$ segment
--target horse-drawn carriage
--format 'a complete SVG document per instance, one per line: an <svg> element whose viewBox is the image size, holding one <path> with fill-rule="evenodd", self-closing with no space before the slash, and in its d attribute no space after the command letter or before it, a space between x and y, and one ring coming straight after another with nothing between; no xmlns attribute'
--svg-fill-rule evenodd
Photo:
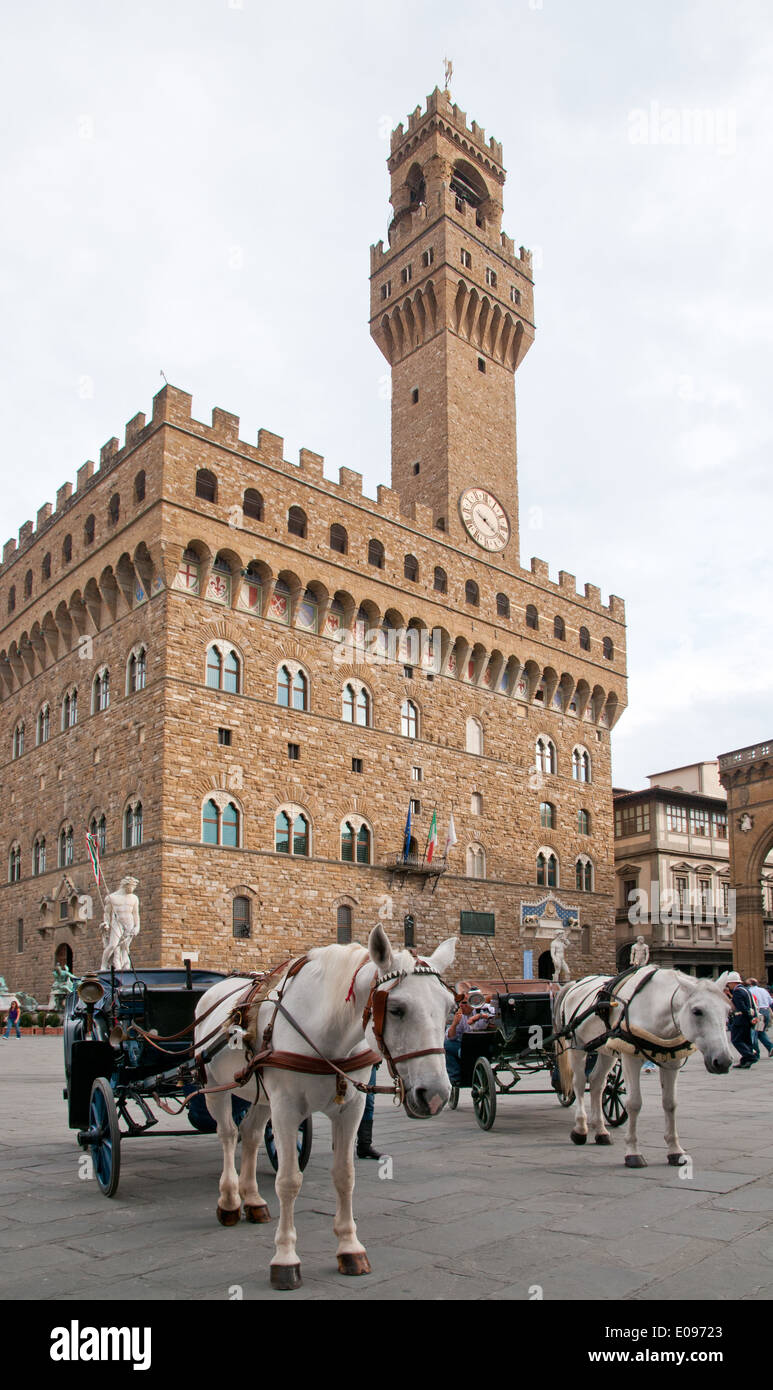
<svg viewBox="0 0 773 1390"><path fill-rule="evenodd" d="M85 976L67 1000L64 1018L64 1056L69 1127L78 1131L78 1143L91 1154L94 1175L103 1194L112 1197L118 1189L122 1139L156 1136L188 1137L196 1133L215 1133L216 1126L201 1095L193 1095L202 1083L194 1058L194 1014L199 1000L213 985L226 978L222 973L187 967L183 969L147 969L103 972ZM312 1122L306 1118L298 1131L299 1167L305 1167L311 1150ZM154 1106L170 1114L185 1114L188 1128L158 1130ZM265 1130L266 1149L275 1170L278 1159L270 1123ZM250 1106L234 1097L234 1119L238 1122Z"/></svg>
<svg viewBox="0 0 773 1390"><path fill-rule="evenodd" d="M467 1031L462 1035L460 1053L461 1083L453 1086L449 1104L454 1110L458 1104L460 1088L470 1088L476 1120L482 1129L490 1130L495 1122L498 1096L513 1094L518 1086L520 1094L545 1094L544 1088L525 1088L520 1085L522 1079L548 1070L552 1086L561 1105L568 1106L574 1103L574 1093L564 1094L559 1076L555 1049L552 1002L556 987L546 982L523 981L511 991L497 993L493 1026L482 1031ZM623 1124L628 1116L624 1101L625 1088L619 1060L608 1077L602 1100L604 1114L609 1125L615 1127ZM588 1070L595 1064L595 1055L589 1055Z"/></svg>

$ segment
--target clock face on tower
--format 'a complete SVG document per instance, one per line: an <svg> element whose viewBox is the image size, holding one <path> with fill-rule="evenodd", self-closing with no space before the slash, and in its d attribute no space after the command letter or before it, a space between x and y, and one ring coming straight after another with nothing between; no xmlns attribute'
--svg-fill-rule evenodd
<svg viewBox="0 0 773 1390"><path fill-rule="evenodd" d="M462 493L459 500L459 509L462 521L470 537L482 548L492 552L498 552L504 549L510 538L510 524L505 510L494 495L482 488L470 487Z"/></svg>

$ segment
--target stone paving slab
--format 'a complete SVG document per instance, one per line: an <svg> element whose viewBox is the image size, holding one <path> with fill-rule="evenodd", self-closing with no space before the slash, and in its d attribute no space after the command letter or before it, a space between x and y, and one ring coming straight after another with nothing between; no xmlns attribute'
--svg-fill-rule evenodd
<svg viewBox="0 0 773 1390"><path fill-rule="evenodd" d="M570 1144L571 1113L561 1110L550 1091L502 1100L492 1131L479 1130L466 1092L458 1109L419 1125L384 1099L377 1102L374 1142L392 1157L392 1176L384 1178L377 1162L358 1162L354 1211L375 1272L364 1279L344 1279L336 1273L329 1123L315 1116L313 1151L295 1211L304 1286L292 1295L270 1290L269 1271L278 1208L270 1165L261 1155L258 1181L275 1219L270 1225L221 1228L215 1218L221 1150L215 1136L175 1138L180 1122L162 1116L158 1138L123 1143L121 1186L112 1201L101 1196L94 1181L78 1177L82 1156L68 1127L62 1098L61 1040L53 1037L6 1050L0 1088L0 1293L4 1298L86 1302L95 1299L227 1301L240 1289L244 1298L273 1301L529 1301L538 1285L544 1299L645 1300L766 1299L773 1295L773 1144L755 1145L760 1116L767 1113L773 1068L714 1078L693 1058L680 1079L679 1131L695 1165L691 1179L666 1165L658 1089L646 1089L640 1128L648 1169L625 1169L623 1133L617 1130L611 1148Z"/></svg>

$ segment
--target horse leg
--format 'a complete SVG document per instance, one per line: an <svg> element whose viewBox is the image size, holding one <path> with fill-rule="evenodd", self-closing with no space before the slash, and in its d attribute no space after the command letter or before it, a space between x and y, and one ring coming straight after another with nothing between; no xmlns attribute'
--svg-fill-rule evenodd
<svg viewBox="0 0 773 1390"><path fill-rule="evenodd" d="M369 1274L371 1270L365 1248L358 1239L353 1213L352 1195L355 1181L354 1150L355 1135L361 1119L364 1107L359 1097L339 1110L332 1120L333 1138L333 1156L332 1173L336 1194L336 1210L333 1228L338 1239L337 1256L339 1272L346 1275Z"/></svg>
<svg viewBox="0 0 773 1390"><path fill-rule="evenodd" d="M575 1100L574 1126L570 1135L572 1142L578 1145L583 1145L587 1142L588 1123L584 1100L585 1084L585 1052L577 1048L571 1048L569 1053L571 1062Z"/></svg>
<svg viewBox="0 0 773 1390"><path fill-rule="evenodd" d="M626 1099L629 1121L626 1139L625 1165L634 1168L647 1166L646 1161L639 1151L639 1144L637 1130L638 1119L642 1104L640 1074L644 1059L640 1056L623 1053L622 1059L626 1090Z"/></svg>
<svg viewBox="0 0 773 1390"><path fill-rule="evenodd" d="M278 1168L275 1186L280 1205L280 1213L275 1242L275 1248L270 1270L271 1287L280 1290L291 1290L301 1286L301 1267L296 1250L296 1231L294 1225L294 1206L302 1185L302 1176L298 1162L297 1135L299 1125L304 1116L298 1107L277 1098L272 1101L271 1118L278 1159Z"/></svg>
<svg viewBox="0 0 773 1390"><path fill-rule="evenodd" d="M676 1128L676 1098L678 1075L678 1068L660 1066L659 1068L663 1108L666 1120L665 1141L667 1149L667 1162L673 1166L682 1166L686 1161L687 1156L680 1143Z"/></svg>
<svg viewBox="0 0 773 1390"><path fill-rule="evenodd" d="M267 1103L256 1101L241 1123L240 1129L242 1144L239 1184L240 1194L247 1220L254 1223L266 1223L272 1218L268 1206L259 1193L256 1168L260 1141L271 1110Z"/></svg>
<svg viewBox="0 0 773 1390"><path fill-rule="evenodd" d="M227 1226L238 1224L240 1217L240 1203L237 1172L235 1164L235 1155L237 1140L237 1127L233 1119L230 1091L225 1093L208 1095L206 1099L207 1107L217 1124L217 1132L221 1142L223 1151L223 1166L219 1187L219 1200L217 1208L217 1217L220 1224Z"/></svg>
<svg viewBox="0 0 773 1390"><path fill-rule="evenodd" d="M606 1126L603 1113L603 1094L607 1079L615 1060L614 1055L608 1052L600 1051L589 1082L591 1116L590 1121L590 1127L594 1134L595 1144L600 1145L610 1145L612 1141Z"/></svg>

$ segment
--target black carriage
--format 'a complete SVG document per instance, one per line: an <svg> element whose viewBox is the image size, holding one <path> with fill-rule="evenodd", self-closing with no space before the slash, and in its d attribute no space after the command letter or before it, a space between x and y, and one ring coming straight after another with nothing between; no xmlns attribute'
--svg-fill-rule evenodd
<svg viewBox="0 0 773 1390"><path fill-rule="evenodd" d="M187 968L183 969L148 969L102 972L84 977L68 999L64 1017L64 1058L69 1128L76 1130L78 1143L90 1153L97 1182L105 1196L114 1196L119 1184L122 1141L129 1138L188 1137L198 1133L215 1133L216 1126L201 1095L185 1101L202 1086L192 1051L195 1008L205 992L225 977L219 972ZM304 1169L311 1151L312 1129L310 1117L300 1126L298 1137L299 1164ZM153 1107L186 1117L187 1128L156 1130L158 1119ZM270 1122L265 1131L266 1151L276 1171L277 1157ZM246 1101L232 1097L234 1118L238 1124L250 1107Z"/></svg>
<svg viewBox="0 0 773 1390"><path fill-rule="evenodd" d="M495 1122L498 1096L512 1094L518 1089L520 1094L545 1094L544 1088L521 1086L522 1078L549 1071L552 1086L561 1105L568 1106L574 1103L574 1093L564 1097L560 1081L553 1034L552 993L549 988L542 991L531 989L517 989L495 996L495 1025L482 1031L466 1031L461 1038L460 1061L461 1081L452 1087L450 1105L453 1110L458 1104L460 1088L470 1089L476 1118L482 1130L490 1130ZM608 1077L602 1097L603 1112L608 1125L615 1127L623 1124L628 1116L624 1101L625 1087L619 1058ZM596 1054L588 1054L586 1074L590 1073L596 1061Z"/></svg>

